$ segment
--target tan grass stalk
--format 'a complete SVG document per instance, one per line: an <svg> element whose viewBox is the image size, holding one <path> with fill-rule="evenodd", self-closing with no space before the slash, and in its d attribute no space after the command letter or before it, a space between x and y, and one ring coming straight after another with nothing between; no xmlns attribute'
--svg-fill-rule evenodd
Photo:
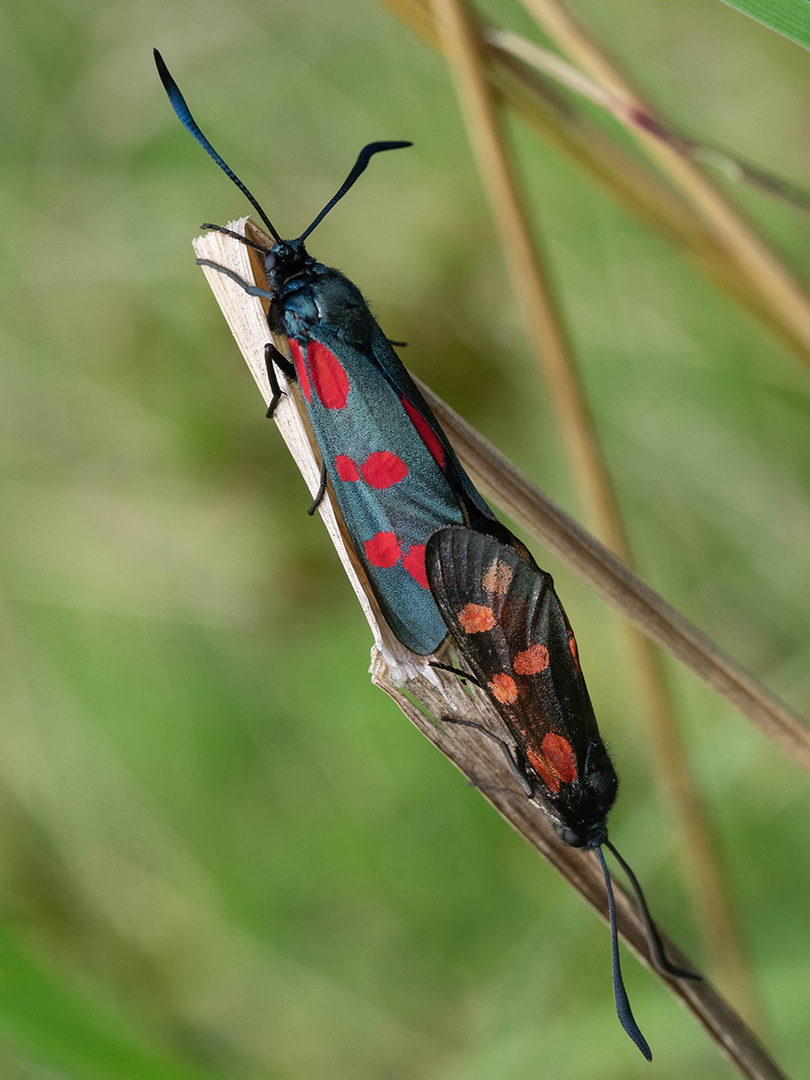
<svg viewBox="0 0 810 1080"><path fill-rule="evenodd" d="M641 124L630 128L639 143L679 188L767 304L791 327L794 334L810 350L810 299L800 284L774 254L728 198L723 195L697 163ZM615 97L644 117L662 116L635 88L593 36L560 0L522 0L524 6L534 17L545 33L585 72ZM664 120L664 126L668 128L672 125Z"/></svg>
<svg viewBox="0 0 810 1080"><path fill-rule="evenodd" d="M485 74L486 63L477 27L472 23L461 0L434 0L434 11L482 179L500 235L502 248L529 341L543 372L571 470L587 518L613 551L623 552L627 544L613 488L581 381L573 352L538 240L532 233L505 146L500 121Z"/></svg>
<svg viewBox="0 0 810 1080"><path fill-rule="evenodd" d="M703 161L723 172L732 180L755 188L763 193L804 211L810 210L810 193L761 167L745 160L719 146L693 137L666 125L661 119L630 105L610 92L560 56L514 32L489 28L483 35L485 41L495 49L523 61L562 85L603 108L625 126L639 129L666 142L684 156Z"/></svg>
<svg viewBox="0 0 810 1080"><path fill-rule="evenodd" d="M456 86L483 181L500 233L501 241L530 342L541 365L574 480L588 518L610 548L632 566L632 557L615 493L577 369L576 362L537 239L532 235L510 163L498 115L485 72L488 59L477 24L462 0L433 0L436 21ZM725 986L733 987L750 1019L754 1011L754 992L735 933L735 920L705 808L691 774L664 673L652 644L633 628L627 628L628 651L647 696L646 719L657 764L657 775L671 803L685 861L694 914L715 969Z"/></svg>
<svg viewBox="0 0 810 1080"><path fill-rule="evenodd" d="M457 719L469 717L499 733L501 721L483 694L474 688L465 689L458 678L425 667L424 660L409 653L399 644L383 620L328 492L319 510L374 633L371 674L374 682L395 700L409 719L474 783L514 786L499 750L476 734L454 726L439 727L433 720L447 714ZM786 1080L784 1075L742 1019L708 981L694 982L661 978L672 994L689 1009L725 1056L750 1080ZM489 791L484 796L533 845L606 920L606 900L598 866L593 856L562 845L548 820L519 794ZM262 300L248 296L226 276L206 268L205 274L266 403L271 396L262 353L269 334ZM276 412L276 422L312 493L318 486L319 462L313 437L299 392L278 375L286 394ZM227 267L250 281L262 281L259 263L248 249L222 234L212 233L195 241L197 255ZM632 902L617 882L617 908L619 932L626 945L650 968L646 937ZM266 236L244 218L230 227L268 243ZM665 937L666 954L676 963L689 968L690 961ZM404 672L411 672L406 691L400 688ZM474 445L470 429L462 425L468 444ZM283 338L275 344L286 351Z"/></svg>
<svg viewBox="0 0 810 1080"><path fill-rule="evenodd" d="M585 115L549 92L548 86L514 58L499 52L487 70L487 77L513 111L541 137L570 160L630 213L684 253L694 267L806 362L810 363L810 351L788 323L769 305L701 219L670 186ZM431 47L440 48L428 0L380 0Z"/></svg>

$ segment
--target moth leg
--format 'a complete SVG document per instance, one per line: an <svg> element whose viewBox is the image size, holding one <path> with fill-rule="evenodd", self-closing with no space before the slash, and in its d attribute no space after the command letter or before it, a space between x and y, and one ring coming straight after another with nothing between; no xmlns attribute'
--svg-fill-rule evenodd
<svg viewBox="0 0 810 1080"><path fill-rule="evenodd" d="M272 398L266 413L267 419L272 417L279 402L284 393L280 388L275 370L277 366L287 378L295 379L295 369L293 364L277 349L273 343L269 342L265 346L264 355L266 368L272 393Z"/></svg>
<svg viewBox="0 0 810 1080"><path fill-rule="evenodd" d="M452 673L458 676L462 679L472 683L482 689L481 685L475 676L458 668L435 661L431 661L429 666Z"/></svg>
<svg viewBox="0 0 810 1080"><path fill-rule="evenodd" d="M265 345L265 363L272 394L272 398L266 414L268 418L272 417L283 393L279 385L275 370L277 366L288 379L296 379L295 365L281 353L271 341ZM327 482L327 472L325 460L322 459L321 465L319 486L312 503L307 512L309 516L313 516L324 498Z"/></svg>
<svg viewBox="0 0 810 1080"><path fill-rule="evenodd" d="M510 769L528 798L533 798L534 790L526 774L525 767L507 742L491 732L482 725L475 722L443 716L441 719L442 723L454 724L471 728L480 732L492 740L498 743L506 759Z"/></svg>
<svg viewBox="0 0 810 1080"><path fill-rule="evenodd" d="M407 347L408 343L404 341L399 341L388 338L387 340L389 345L399 347Z"/></svg>
<svg viewBox="0 0 810 1080"><path fill-rule="evenodd" d="M313 516L318 508L324 497L327 483L327 471L325 462L322 458L321 467L319 487L316 493L313 501L307 512L309 516Z"/></svg>
<svg viewBox="0 0 810 1080"><path fill-rule="evenodd" d="M236 283L247 293L252 296L256 296L274 300L274 294L257 286L250 284L233 271L228 268L204 259L196 259L197 265L210 267L222 273Z"/></svg>

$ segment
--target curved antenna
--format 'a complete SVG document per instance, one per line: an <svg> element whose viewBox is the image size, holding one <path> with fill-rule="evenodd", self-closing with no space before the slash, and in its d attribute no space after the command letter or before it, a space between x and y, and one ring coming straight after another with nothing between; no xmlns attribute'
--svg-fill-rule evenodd
<svg viewBox="0 0 810 1080"><path fill-rule="evenodd" d="M210 223L204 222L199 228L217 232L228 236L248 247L266 255L271 253L271 249L266 246L253 241L238 233L225 227Z"/></svg>
<svg viewBox="0 0 810 1080"><path fill-rule="evenodd" d="M410 141L390 141L369 143L362 149L348 177L335 195L326 205L302 234L298 237L298 241L303 242L306 238L341 198L346 194L366 168L371 157L378 152L409 147L413 145Z"/></svg>
<svg viewBox="0 0 810 1080"><path fill-rule="evenodd" d="M610 920L614 996L618 1018L623 1028L648 1062L652 1060L651 1051L633 1016L621 975L615 905L614 896L609 872L600 846L596 845L594 849L602 868L607 892Z"/></svg>
<svg viewBox="0 0 810 1080"><path fill-rule="evenodd" d="M657 970L665 976L702 981L702 975L677 967L667 960L658 930L650 914L641 886L633 871L610 841L606 839L605 844L621 867L631 885L639 905L647 936L651 957Z"/></svg>
<svg viewBox="0 0 810 1080"><path fill-rule="evenodd" d="M280 242L281 238L257 201L245 185L230 168L224 160L214 149L202 132L193 118L185 100L159 52L155 47L153 51L157 69L174 111L182 123L226 174L245 195L260 215L263 221L276 241Z"/></svg>

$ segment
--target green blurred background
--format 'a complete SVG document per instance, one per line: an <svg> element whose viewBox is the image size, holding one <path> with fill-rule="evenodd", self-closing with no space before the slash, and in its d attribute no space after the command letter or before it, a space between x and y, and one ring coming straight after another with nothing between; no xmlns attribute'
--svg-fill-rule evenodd
<svg viewBox="0 0 810 1080"><path fill-rule="evenodd" d="M410 341L406 361L567 509L579 513L544 391L522 333L449 78L440 60L372 0L171 1L164 3L9 0L0 32L2 215L2 410L0 832L0 1075L16 1078L467 1080L732 1076L700 1028L630 956L624 966L633 1009L657 1056L649 1068L617 1027L612 1002L607 931L591 912L368 682L369 631L305 492L193 259L190 242L202 221L240 217L247 204L175 120L152 65L151 46L161 48L202 126L287 236L300 232L342 179L360 145L375 139L412 138L416 149L380 159L311 241L312 252L357 280L391 337ZM516 124L512 136L537 222L542 228L644 578L799 710L810 705L808 370L536 138ZM810 820L806 777L696 678L667 663L690 750L718 831L773 1049L800 1076L808 1059ZM580 0L577 8L677 120L800 182L810 177L807 119L808 54L720 4L699 0ZM553 572L576 631L593 699L623 780L611 833L644 882L656 916L699 959L668 812L654 787L637 692L622 654L616 615L535 544L538 560ZM736 193L797 270L809 274L807 219L754 193ZM532 32L519 6L492 2L488 11L504 25Z"/></svg>

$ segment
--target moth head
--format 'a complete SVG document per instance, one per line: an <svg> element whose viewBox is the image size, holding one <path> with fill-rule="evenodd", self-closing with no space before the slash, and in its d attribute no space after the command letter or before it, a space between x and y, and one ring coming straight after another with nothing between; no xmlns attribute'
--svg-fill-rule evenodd
<svg viewBox="0 0 810 1080"><path fill-rule="evenodd" d="M607 835L607 829L605 819L600 821L579 823L574 827L567 825L556 826L556 830L562 842L569 846L577 848L594 848L605 842Z"/></svg>
<svg viewBox="0 0 810 1080"><path fill-rule="evenodd" d="M300 243L300 251L305 255L303 241L352 186L366 168L371 157L378 152L412 146L408 141L394 141L376 142L366 145L361 151L347 178L337 192L296 241L285 243L254 196L218 153L196 123L182 94L159 52L155 48L154 55L158 72L173 109L183 125L231 180L244 194L256 210L276 242L273 252L278 248Z"/></svg>
<svg viewBox="0 0 810 1080"><path fill-rule="evenodd" d="M293 240L281 240L272 247L265 257L265 268L269 284L273 291L281 288L285 282L310 268L316 262L307 252L303 242L300 238Z"/></svg>

